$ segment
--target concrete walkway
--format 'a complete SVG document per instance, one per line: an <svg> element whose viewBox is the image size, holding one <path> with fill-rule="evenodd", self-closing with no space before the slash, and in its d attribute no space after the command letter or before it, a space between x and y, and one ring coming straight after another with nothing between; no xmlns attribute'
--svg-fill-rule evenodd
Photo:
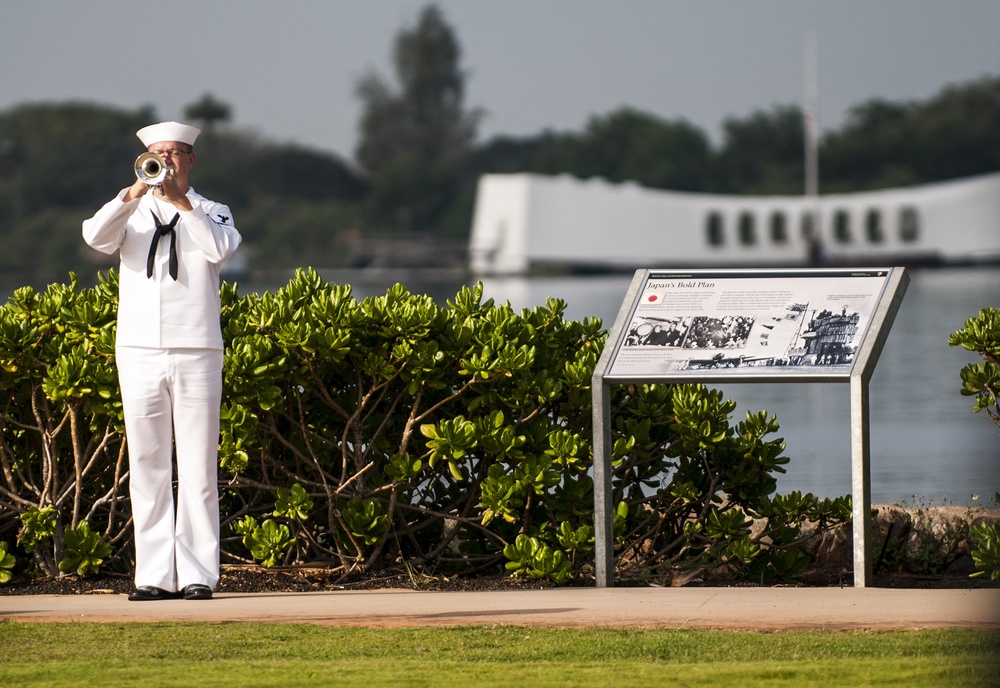
<svg viewBox="0 0 1000 688"><path fill-rule="evenodd" d="M446 592L398 590L244 594L219 594L210 601L129 602L125 595L109 594L0 596L0 619L15 622L267 622L380 627L418 627L483 625L590 627L706 628L760 630L805 629L907 629L952 628L1000 629L1000 589L936 590L865 588L561 588L540 590L473 592Z"/></svg>

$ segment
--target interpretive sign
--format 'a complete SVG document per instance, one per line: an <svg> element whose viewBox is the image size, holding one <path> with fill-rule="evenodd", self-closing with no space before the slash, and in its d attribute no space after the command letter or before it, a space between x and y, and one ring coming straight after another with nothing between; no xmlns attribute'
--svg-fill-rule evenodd
<svg viewBox="0 0 1000 688"><path fill-rule="evenodd" d="M871 526L870 501L869 382L909 280L902 267L873 269L747 270L636 270L592 378L596 580L598 587L613 586L614 565L611 490L611 385L669 382L850 382L851 404L852 523L854 552L854 586L863 588L872 581L872 561L867 552Z"/></svg>
<svg viewBox="0 0 1000 688"><path fill-rule="evenodd" d="M775 377L823 379L849 377L857 359L856 354L872 322L872 316L886 288L889 269L866 270L752 271L648 271L628 314L627 325L620 331L606 379L719 379Z"/></svg>

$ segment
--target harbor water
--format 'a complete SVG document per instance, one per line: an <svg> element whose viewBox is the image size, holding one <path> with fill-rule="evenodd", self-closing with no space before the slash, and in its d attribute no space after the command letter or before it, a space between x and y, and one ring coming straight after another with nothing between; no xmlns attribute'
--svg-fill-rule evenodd
<svg viewBox="0 0 1000 688"><path fill-rule="evenodd" d="M973 413L973 398L962 396L959 372L965 364L979 360L978 355L948 345L948 337L985 306L1000 307L1000 268L910 269L910 283L870 383L871 485L873 503L902 503L919 505L995 505L994 494L1000 491L1000 430L983 412ZM765 410L776 415L790 462L778 481L778 492L803 491L825 498L851 494L851 439L849 383L792 383L714 384L738 404L734 420L742 419L747 411ZM521 309L544 304L548 296L564 300L567 318L600 317L610 329L631 281L631 275L605 276L525 277L483 278L485 296ZM442 303L462 286L458 283L422 283L400 279L414 293L427 293ZM383 293L393 280L369 281L359 278L351 281L357 298Z"/></svg>

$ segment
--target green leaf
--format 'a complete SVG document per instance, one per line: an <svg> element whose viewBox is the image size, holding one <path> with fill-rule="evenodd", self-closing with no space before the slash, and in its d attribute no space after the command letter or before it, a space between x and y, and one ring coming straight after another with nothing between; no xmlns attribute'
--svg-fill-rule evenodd
<svg viewBox="0 0 1000 688"><path fill-rule="evenodd" d="M277 498L273 515L280 516L303 522L308 521L309 513L313 508L314 504L300 483L296 483L288 490L278 487Z"/></svg>
<svg viewBox="0 0 1000 688"><path fill-rule="evenodd" d="M389 522L384 506L380 501L374 498L358 499L357 498L348 501L340 510L342 520L347 529L354 537L359 539L366 545L375 545L383 539Z"/></svg>
<svg viewBox="0 0 1000 688"><path fill-rule="evenodd" d="M64 533L65 541L65 558L58 563L59 570L65 572L74 571L81 576L98 573L104 560L111 552L110 546L103 542L99 534L92 531L87 521L83 519L75 529L67 528Z"/></svg>
<svg viewBox="0 0 1000 688"><path fill-rule="evenodd" d="M31 507L21 514L22 526L18 534L17 542L28 553L33 552L38 545L54 536L57 523L55 506L49 505L43 508Z"/></svg>
<svg viewBox="0 0 1000 688"><path fill-rule="evenodd" d="M288 527L271 519L266 519L259 527L255 527L244 539L253 557L260 562L263 567L272 567L281 561L284 555L294 542Z"/></svg>
<svg viewBox="0 0 1000 688"><path fill-rule="evenodd" d="M8 553L8 543L0 540L0 585L9 582L13 576L13 570L16 565L16 560L14 556Z"/></svg>
<svg viewBox="0 0 1000 688"><path fill-rule="evenodd" d="M991 580L1000 580L1000 526L995 524L981 523L970 528L969 534L974 545L970 552L977 571L971 576L979 576L988 575Z"/></svg>

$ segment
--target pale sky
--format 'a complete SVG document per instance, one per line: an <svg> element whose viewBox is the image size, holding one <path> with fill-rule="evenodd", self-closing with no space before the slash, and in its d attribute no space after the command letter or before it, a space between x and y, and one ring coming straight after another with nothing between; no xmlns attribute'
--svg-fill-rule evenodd
<svg viewBox="0 0 1000 688"><path fill-rule="evenodd" d="M876 97L894 101L926 99L948 85L1000 73L1000 0L438 0L438 4L462 48L461 64L467 75L466 107L485 109L479 141L501 134L524 138L547 130L581 132L589 119L628 106L670 120L685 119L718 141L723 120L782 105L803 105L805 35L815 35L820 125L825 129L842 127L849 108ZM360 77L372 69L395 87L390 55L397 32L414 25L427 0L175 0L165 3L110 0L0 0L0 111L22 103L82 101L128 109L152 104L160 119L181 119L184 107L209 92L233 108L233 127L278 143L294 143L353 158L361 105L353 92Z"/></svg>

